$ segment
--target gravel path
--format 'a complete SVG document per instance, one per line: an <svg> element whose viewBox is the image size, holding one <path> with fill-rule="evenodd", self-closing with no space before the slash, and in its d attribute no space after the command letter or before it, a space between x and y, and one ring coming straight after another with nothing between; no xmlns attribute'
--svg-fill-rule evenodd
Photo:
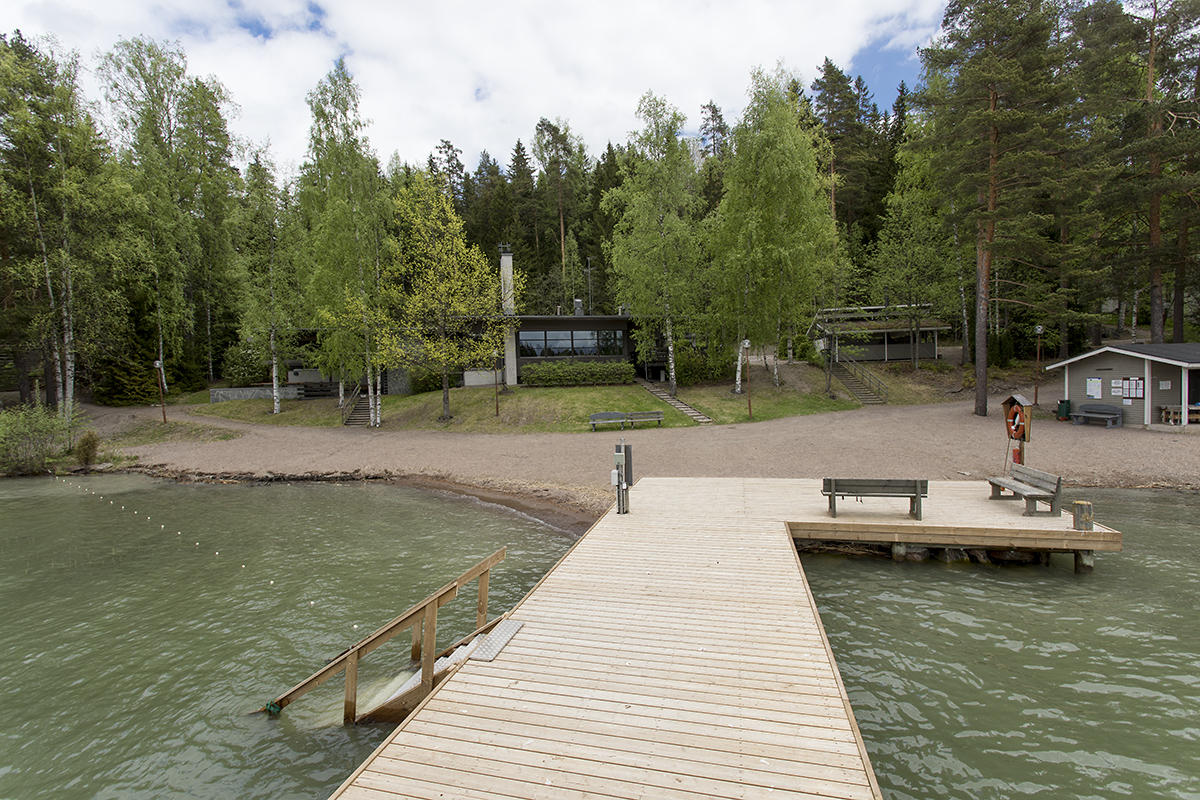
<svg viewBox="0 0 1200 800"><path fill-rule="evenodd" d="M986 419L972 414L972 401L922 406L887 406L737 425L556 434L495 435L357 428L322 429L244 424L190 415L178 408L168 411L172 418L241 430L240 438L208 443L168 443L126 448L148 472L170 475L246 479L319 477L333 475L395 479L423 485L466 486L564 509L585 517L599 514L612 503L609 481L613 450L622 435L633 448L633 476L720 477L918 477L936 480L979 480L1004 470L1007 442L998 400ZM1094 486L1200 488L1200 425L1171 429L1160 426L1111 429L1036 419L1026 453L1028 465L1061 475L1069 485ZM100 432L117 429L135 417L159 415L158 409L93 409Z"/></svg>

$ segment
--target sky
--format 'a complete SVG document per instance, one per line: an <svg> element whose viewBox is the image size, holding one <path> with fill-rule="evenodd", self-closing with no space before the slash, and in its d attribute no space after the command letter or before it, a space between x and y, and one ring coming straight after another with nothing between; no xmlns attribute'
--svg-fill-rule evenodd
<svg viewBox="0 0 1200 800"><path fill-rule="evenodd" d="M139 37L179 43L187 54L189 74L219 79L238 106L229 113L231 132L256 147L266 143L282 174L294 174L305 157L310 119L306 96L342 57L361 91L360 114L372 122L366 130L372 148L386 166L391 156L421 166L444 138L461 150L464 164L473 171L484 149L505 167L518 138L529 148L538 119L565 120L595 156L610 142L622 143L640 126L635 114L640 96L651 90L686 115L688 130L698 130L702 105L714 101L732 126L744 107L752 68L785 66L810 86L826 56L852 77L862 75L881 109L890 109L900 80L913 87L920 73L916 52L937 31L946 0L609 0L603 4L563 0L390 0L106 0L6 0L0 13L0 32L20 30L26 38L53 35L62 49L77 51L86 68L119 40ZM97 83L90 74L83 85L90 101L103 100Z"/></svg>

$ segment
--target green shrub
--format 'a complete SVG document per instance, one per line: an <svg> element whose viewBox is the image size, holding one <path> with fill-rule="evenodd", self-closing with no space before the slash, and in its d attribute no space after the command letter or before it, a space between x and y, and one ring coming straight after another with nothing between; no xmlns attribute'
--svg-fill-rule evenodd
<svg viewBox="0 0 1200 800"><path fill-rule="evenodd" d="M229 383L231 387L244 387L256 383L263 383L270 379L269 372L269 367L258 348L246 342L237 342L230 346L226 351L223 362L222 371L223 376Z"/></svg>
<svg viewBox="0 0 1200 800"><path fill-rule="evenodd" d="M531 386L569 386L625 384L634 382L635 369L633 364L625 361L602 361L590 362L568 361L545 361L527 365L522 369L521 383Z"/></svg>
<svg viewBox="0 0 1200 800"><path fill-rule="evenodd" d="M80 466L87 468L91 467L96 461L101 440L98 434L93 430L88 430L76 441L74 449L75 456Z"/></svg>
<svg viewBox="0 0 1200 800"><path fill-rule="evenodd" d="M675 356L677 385L686 387L705 382L718 382L727 377L732 368L732 355L721 353L721 357L715 360L706 353L686 342L676 348Z"/></svg>
<svg viewBox="0 0 1200 800"><path fill-rule="evenodd" d="M65 445L69 438L70 425L64 421L50 408L40 405L15 407L0 412L0 472L11 474L30 474L46 471L50 459L67 449Z"/></svg>
<svg viewBox="0 0 1200 800"><path fill-rule="evenodd" d="M98 404L117 406L128 405L154 405L158 403L159 395L157 373L150 365L139 362L113 360L106 363L102 369L102 379L94 389L93 397Z"/></svg>

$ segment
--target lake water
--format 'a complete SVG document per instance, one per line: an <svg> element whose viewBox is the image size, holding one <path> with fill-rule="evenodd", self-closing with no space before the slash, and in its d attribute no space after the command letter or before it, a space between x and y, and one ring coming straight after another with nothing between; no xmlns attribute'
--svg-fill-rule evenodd
<svg viewBox="0 0 1200 800"><path fill-rule="evenodd" d="M344 648L504 545L509 554L490 580L493 616L517 602L571 545L570 537L532 520L466 500L384 485L183 485L119 475L0 482L0 798L326 798L390 731L386 726L341 727L341 678L336 678L274 717L248 713L306 676ZM1173 492L1091 491L1097 519L1125 531L1125 552L1098 555L1095 574L1077 577L1068 556L1056 556L1053 567L988 567L813 556L803 560L886 798L1200 798L1200 544L1196 496ZM360 681L367 692L408 656L404 635L364 659ZM474 588L439 613L440 645L469 632L474 622Z"/></svg>
<svg viewBox="0 0 1200 800"><path fill-rule="evenodd" d="M386 726L341 727L342 679L337 677L287 708L278 718L245 714L302 680L348 646L505 545L508 557L492 571L489 596L492 617L513 606L563 554L574 539L537 521L468 500L378 484L246 485L180 485L129 474L63 479L0 480L0 798L214 798L326 798L390 731ZM405 633L365 658L359 671L363 695L408 658L409 637ZM439 612L439 647L473 630L476 592L474 585Z"/></svg>
<svg viewBox="0 0 1200 800"><path fill-rule="evenodd" d="M1050 568L902 563L821 555L802 559L884 795L890 800L926 798L1200 798L1200 497L1177 492L1092 490L1079 492L1075 499L1092 499L1097 520L1124 532L1124 552L1097 554L1095 574L1075 576L1070 555L1056 555Z"/></svg>

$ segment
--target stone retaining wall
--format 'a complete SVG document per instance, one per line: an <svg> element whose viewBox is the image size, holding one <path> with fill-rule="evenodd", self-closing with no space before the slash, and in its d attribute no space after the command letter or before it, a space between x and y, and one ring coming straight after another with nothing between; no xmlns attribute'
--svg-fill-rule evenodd
<svg viewBox="0 0 1200 800"><path fill-rule="evenodd" d="M244 387L242 388L222 388L210 389L210 403L218 403L232 400L249 399L272 399L272 387ZM280 398L289 400L300 399L300 387L280 386Z"/></svg>

